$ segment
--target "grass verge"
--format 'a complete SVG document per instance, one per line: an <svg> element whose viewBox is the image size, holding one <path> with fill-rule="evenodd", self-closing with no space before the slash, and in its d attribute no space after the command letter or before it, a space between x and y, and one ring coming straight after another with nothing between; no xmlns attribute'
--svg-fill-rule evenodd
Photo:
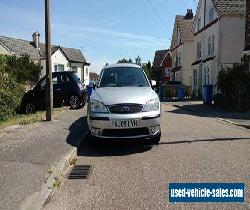
<svg viewBox="0 0 250 210"><path fill-rule="evenodd" d="M24 114L19 114L9 119L2 121L0 121L0 129L2 129L9 126L16 125L29 125L38 122L43 121L45 120L45 116L46 112L44 111L40 111L33 114L28 115ZM53 113L54 117L61 112L62 112L68 109L67 107L62 107L60 108L55 108L53 109Z"/></svg>

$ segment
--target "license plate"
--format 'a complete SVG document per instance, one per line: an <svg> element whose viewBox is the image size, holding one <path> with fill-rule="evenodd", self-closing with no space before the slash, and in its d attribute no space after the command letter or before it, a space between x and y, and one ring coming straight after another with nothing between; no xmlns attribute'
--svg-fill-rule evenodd
<svg viewBox="0 0 250 210"><path fill-rule="evenodd" d="M114 128L134 128L138 127L138 120L115 120L117 121L112 121L112 124Z"/></svg>

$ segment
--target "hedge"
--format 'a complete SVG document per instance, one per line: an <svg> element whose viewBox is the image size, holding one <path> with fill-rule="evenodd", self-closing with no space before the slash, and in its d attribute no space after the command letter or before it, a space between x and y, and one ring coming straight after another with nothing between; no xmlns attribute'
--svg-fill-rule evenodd
<svg viewBox="0 0 250 210"><path fill-rule="evenodd" d="M25 88L21 85L16 82L15 81L14 79L9 77L6 74L5 76L1 75L0 84L0 121L5 120L15 115L16 114L16 110L20 105L21 100L23 95L25 92Z"/></svg>
<svg viewBox="0 0 250 210"><path fill-rule="evenodd" d="M24 55L18 58L14 55L10 56L0 55L0 121L8 119L16 115L16 111L20 105L23 96L25 92L24 84L27 80L35 82L38 80L41 70L41 65L30 60L28 55Z"/></svg>

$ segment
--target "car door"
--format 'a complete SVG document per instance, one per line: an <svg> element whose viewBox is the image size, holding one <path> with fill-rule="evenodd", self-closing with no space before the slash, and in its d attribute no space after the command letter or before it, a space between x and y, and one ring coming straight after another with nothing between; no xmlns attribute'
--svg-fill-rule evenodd
<svg viewBox="0 0 250 210"><path fill-rule="evenodd" d="M72 82L69 76L69 74L63 74L61 77L61 86L62 96L66 103L68 102L68 100L72 93L72 85L74 84L73 81Z"/></svg>
<svg viewBox="0 0 250 210"><path fill-rule="evenodd" d="M62 83L61 74L53 74L52 76L53 92L53 100L54 106L61 106L63 101L62 87Z"/></svg>
<svg viewBox="0 0 250 210"><path fill-rule="evenodd" d="M33 90L33 102L36 108L36 109L40 109L45 108L46 102L46 79L45 77L41 79L37 84Z"/></svg>

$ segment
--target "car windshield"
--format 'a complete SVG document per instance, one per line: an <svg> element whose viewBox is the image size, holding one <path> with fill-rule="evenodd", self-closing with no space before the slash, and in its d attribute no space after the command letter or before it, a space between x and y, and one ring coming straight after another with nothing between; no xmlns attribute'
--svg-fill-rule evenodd
<svg viewBox="0 0 250 210"><path fill-rule="evenodd" d="M143 73L142 69L134 67L116 67L114 68L108 68L104 70L100 83L100 87L149 87L149 84L144 73Z"/></svg>
<svg viewBox="0 0 250 210"><path fill-rule="evenodd" d="M81 82L80 78L78 77L76 73L71 73L71 78L72 76L73 81L77 82Z"/></svg>

